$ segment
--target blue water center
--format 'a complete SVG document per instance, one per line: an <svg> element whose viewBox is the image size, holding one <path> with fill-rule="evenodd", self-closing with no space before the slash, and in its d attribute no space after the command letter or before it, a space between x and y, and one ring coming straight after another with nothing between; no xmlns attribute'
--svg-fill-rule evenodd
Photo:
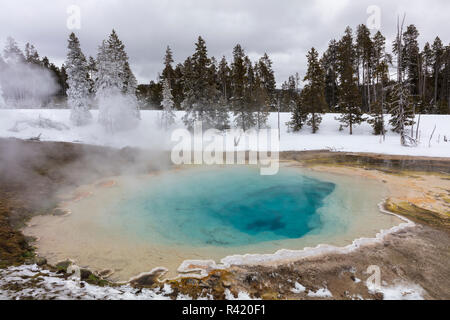
<svg viewBox="0 0 450 320"><path fill-rule="evenodd" d="M149 241L159 241L171 244L209 246L238 246L267 241L299 238L321 226L321 219L317 211L324 205L325 198L331 194L336 186L332 183L318 180L304 175L297 169L282 168L278 174L273 176L260 176L258 168L233 166L222 168L203 168L182 170L172 173L165 173L150 179L140 191L124 199L114 211L114 220L130 232Z"/></svg>

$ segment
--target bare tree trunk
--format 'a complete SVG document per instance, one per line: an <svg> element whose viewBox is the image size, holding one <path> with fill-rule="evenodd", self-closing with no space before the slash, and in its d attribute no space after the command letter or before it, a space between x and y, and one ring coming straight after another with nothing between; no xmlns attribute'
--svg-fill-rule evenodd
<svg viewBox="0 0 450 320"><path fill-rule="evenodd" d="M397 23L397 37L396 39L398 52L397 57L397 72L398 84L400 87L403 85L402 66L402 43L403 27L406 15L404 15L401 26L398 18ZM400 100L398 106L399 110L400 128L400 133L401 145L404 146L406 145L405 133L404 110L404 100Z"/></svg>
<svg viewBox="0 0 450 320"><path fill-rule="evenodd" d="M368 101L367 100L368 108L368 112L371 113L371 98L370 85L371 79L369 67L369 63L367 63L367 85Z"/></svg>

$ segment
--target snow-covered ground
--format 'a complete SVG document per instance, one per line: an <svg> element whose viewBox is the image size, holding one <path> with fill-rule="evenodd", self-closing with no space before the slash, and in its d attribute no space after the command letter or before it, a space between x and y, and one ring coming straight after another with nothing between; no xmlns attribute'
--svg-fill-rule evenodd
<svg viewBox="0 0 450 320"><path fill-rule="evenodd" d="M446 115L422 115L419 128L420 144L416 147L401 147L399 135L389 131L384 142L379 136L373 136L371 126L366 123L355 127L353 136L348 134L348 127L339 132L340 123L335 118L338 114L327 114L323 116L323 121L317 134L311 134L309 126L296 133L289 133L286 124L290 119L290 113L280 113L281 130L280 151L329 149L335 151L360 152L437 157L450 157L450 116ZM27 139L41 134L41 140L76 142L117 147L133 146L137 147L170 149L170 131L165 133L159 130L157 124L159 111L153 111L145 110L141 112L142 120L138 128L131 131L112 134L105 131L96 121L98 112L93 110L94 123L84 127L74 127L69 122L69 110L39 109L18 110L2 109L0 113L0 136ZM40 118L46 118L65 124L62 129L44 129L31 125L29 121L35 121ZM272 128L278 128L278 113L272 113L269 118L268 124ZM177 125L182 126L181 118L184 112L177 112ZM436 125L436 128L430 145L430 137ZM449 142L444 142L446 138Z"/></svg>
<svg viewBox="0 0 450 320"><path fill-rule="evenodd" d="M23 266L11 267L4 269L0 269L0 300L42 299L75 300L73 299L92 300L96 299L111 300L168 300L173 298L170 295L174 292L169 284L164 284L163 288L149 289L144 288L140 289L131 287L129 284L124 284L113 287L107 286L102 287L90 284L84 281L81 281L73 276L67 279L60 274L43 269L35 265L21 265ZM253 300L248 293L244 291L239 292L236 298L227 288L225 295L225 300ZM177 300L192 300L192 297L179 293L176 297ZM213 298L209 293L197 298L200 300L212 300Z"/></svg>

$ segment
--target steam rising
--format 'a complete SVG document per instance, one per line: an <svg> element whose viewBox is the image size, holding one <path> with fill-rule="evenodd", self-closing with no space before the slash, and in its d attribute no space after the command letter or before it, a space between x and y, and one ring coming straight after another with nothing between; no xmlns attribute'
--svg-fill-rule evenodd
<svg viewBox="0 0 450 320"><path fill-rule="evenodd" d="M6 108L6 104L3 97L3 92L1 84L1 81L0 84L0 109L2 108Z"/></svg>
<svg viewBox="0 0 450 320"><path fill-rule="evenodd" d="M3 90L3 98L0 98L0 107L8 105L9 107L22 108L39 108L44 106L50 102L50 97L59 91L59 86L56 80L50 71L40 66L22 62L18 62L11 64L7 64L4 68L0 69L0 94Z"/></svg>

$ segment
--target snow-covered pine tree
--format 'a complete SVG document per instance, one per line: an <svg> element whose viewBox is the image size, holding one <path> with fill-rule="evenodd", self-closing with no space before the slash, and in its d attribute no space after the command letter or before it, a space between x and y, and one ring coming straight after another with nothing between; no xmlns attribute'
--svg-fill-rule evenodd
<svg viewBox="0 0 450 320"><path fill-rule="evenodd" d="M33 44L27 43L25 47L25 58L27 62L33 64L38 65L42 64L41 63L38 52L34 46Z"/></svg>
<svg viewBox="0 0 450 320"><path fill-rule="evenodd" d="M13 65L23 63L25 62L25 57L23 53L18 46L16 42L12 37L8 37L6 43L6 45L4 49L4 55L5 62L9 65Z"/></svg>
<svg viewBox="0 0 450 320"><path fill-rule="evenodd" d="M89 110L89 92L90 84L88 78L88 67L86 59L80 48L80 42L74 33L71 33L68 41L68 52L65 64L66 66L68 90L67 89L68 104L71 110L70 117L71 122L77 126L87 125L91 120L92 116Z"/></svg>
<svg viewBox="0 0 450 320"><path fill-rule="evenodd" d="M163 99L161 103L162 108L161 123L161 127L165 129L166 130L175 124L174 102L173 99L170 86L169 79L165 79L163 82Z"/></svg>
<svg viewBox="0 0 450 320"><path fill-rule="evenodd" d="M88 60L88 72L89 76L88 79L90 87L89 86L90 98L94 99L93 98L95 97L95 79L97 71L96 62L95 60L91 55Z"/></svg>
<svg viewBox="0 0 450 320"><path fill-rule="evenodd" d="M136 119L141 119L139 105L137 99L136 93L137 87L137 81L129 65L128 61L125 62L124 75L125 73L124 80L125 78L123 93L128 101L129 105L129 109L130 108L134 111Z"/></svg>
<svg viewBox="0 0 450 320"><path fill-rule="evenodd" d="M129 68L128 63L128 57L125 51L123 43L119 39L114 29L108 39L103 41L99 49L96 62L97 68L95 86L96 97L98 101L99 109L99 123L103 125L108 131L112 132L134 128L138 124L139 116L139 112L135 94L136 81Z"/></svg>

